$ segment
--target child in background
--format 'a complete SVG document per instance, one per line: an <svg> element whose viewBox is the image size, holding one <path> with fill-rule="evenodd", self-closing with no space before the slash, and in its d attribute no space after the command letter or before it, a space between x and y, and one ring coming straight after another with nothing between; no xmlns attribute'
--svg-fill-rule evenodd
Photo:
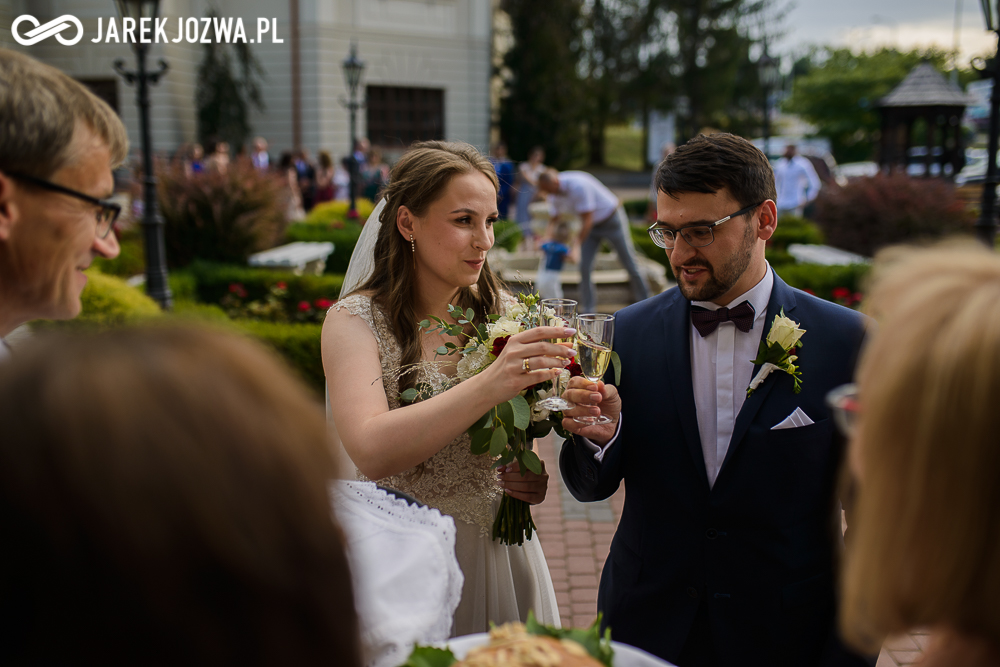
<svg viewBox="0 0 1000 667"><path fill-rule="evenodd" d="M564 261L571 251L568 245L569 237L569 226L564 222L559 222L553 230L550 237L541 244L540 249L544 252L544 256L540 264L536 281L536 285L538 292L542 298L563 298L560 274Z"/></svg>

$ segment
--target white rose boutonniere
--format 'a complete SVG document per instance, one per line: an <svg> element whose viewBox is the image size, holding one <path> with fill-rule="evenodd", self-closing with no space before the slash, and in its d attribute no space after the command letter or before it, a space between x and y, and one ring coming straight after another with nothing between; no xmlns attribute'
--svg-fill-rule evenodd
<svg viewBox="0 0 1000 667"><path fill-rule="evenodd" d="M756 365L762 364L761 368L750 384L747 390L747 396L751 395L754 391L773 370L780 370L789 374L794 379L794 392L799 393L801 389L801 370L794 364L798 357L794 353L796 348L802 346L801 339L806 331L800 327L798 323L785 316L782 308L779 315L775 316L772 326L765 339L760 343L757 358L751 361Z"/></svg>

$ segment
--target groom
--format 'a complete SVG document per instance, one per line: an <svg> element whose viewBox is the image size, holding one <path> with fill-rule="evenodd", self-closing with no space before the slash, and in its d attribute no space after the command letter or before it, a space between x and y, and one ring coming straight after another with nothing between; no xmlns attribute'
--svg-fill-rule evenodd
<svg viewBox="0 0 1000 667"><path fill-rule="evenodd" d="M585 427L568 418L562 423L579 436L562 447L559 469L571 493L582 502L608 498L624 480L627 490L623 513L601 578L598 607L616 640L635 645L683 667L755 665L799 667L867 664L840 645L835 630L834 562L841 543L835 485L843 444L836 436L824 398L832 388L850 381L865 329L861 315L787 286L765 261L765 244L776 230L775 181L768 159L747 141L727 133L694 138L663 161L657 172L657 219L653 235L665 247L678 287L618 312L614 346L622 361L620 386L592 385L576 377L566 397L581 407L568 414L606 414L615 420L610 426ZM792 376L774 370L748 398L747 389L760 367L751 362L780 311L806 331L797 350L802 392L795 394Z"/></svg>

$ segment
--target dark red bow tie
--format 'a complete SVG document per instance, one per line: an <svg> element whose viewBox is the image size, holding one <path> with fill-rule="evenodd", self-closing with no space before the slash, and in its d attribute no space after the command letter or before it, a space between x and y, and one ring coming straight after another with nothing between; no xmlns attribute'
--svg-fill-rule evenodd
<svg viewBox="0 0 1000 667"><path fill-rule="evenodd" d="M723 307L716 310L711 310L698 306L691 306L691 313L692 323L703 338L713 332L721 322L732 321L739 330L745 333L751 330L755 316L755 311L750 301L745 301L732 308Z"/></svg>

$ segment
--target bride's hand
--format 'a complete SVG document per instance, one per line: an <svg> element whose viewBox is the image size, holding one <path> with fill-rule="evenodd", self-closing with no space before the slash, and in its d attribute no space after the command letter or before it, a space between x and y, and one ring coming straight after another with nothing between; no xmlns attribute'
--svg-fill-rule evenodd
<svg viewBox="0 0 1000 667"><path fill-rule="evenodd" d="M554 343L551 339L572 337L575 333L575 329L560 327L537 327L511 336L495 362L479 375L490 382L486 385L497 391L497 404L509 400L522 390L535 384L554 379L568 364L576 353L571 347Z"/></svg>
<svg viewBox="0 0 1000 667"><path fill-rule="evenodd" d="M545 462L541 461L542 470L541 474L535 474L529 470L522 478L517 460L499 469L501 484L506 494L530 504L538 504L545 500L549 475L545 471Z"/></svg>

